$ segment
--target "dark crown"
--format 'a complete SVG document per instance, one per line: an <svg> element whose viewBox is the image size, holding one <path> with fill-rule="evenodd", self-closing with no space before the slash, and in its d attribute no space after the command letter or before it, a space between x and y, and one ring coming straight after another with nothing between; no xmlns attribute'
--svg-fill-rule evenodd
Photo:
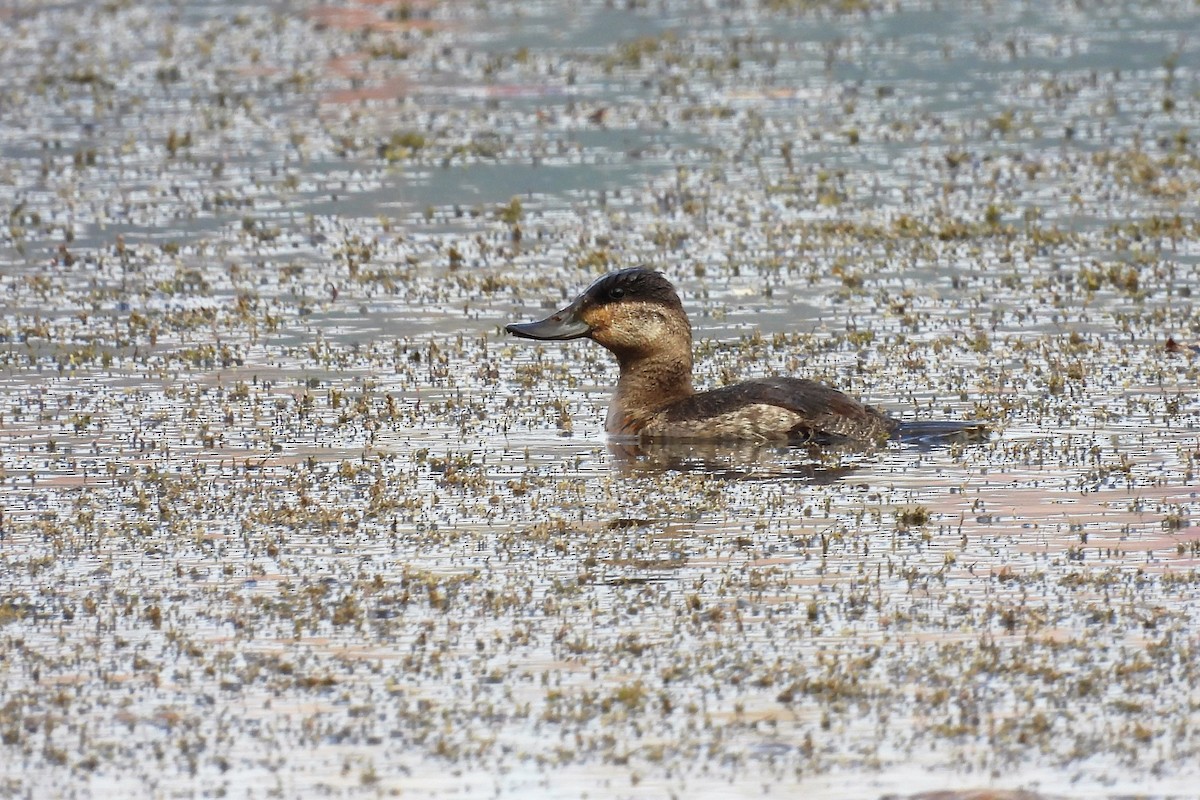
<svg viewBox="0 0 1200 800"><path fill-rule="evenodd" d="M628 299L659 303L675 308L682 308L682 303L673 285L659 272L641 267L635 267L610 273L600 278L587 289L586 294L592 301L601 303L622 301Z"/></svg>

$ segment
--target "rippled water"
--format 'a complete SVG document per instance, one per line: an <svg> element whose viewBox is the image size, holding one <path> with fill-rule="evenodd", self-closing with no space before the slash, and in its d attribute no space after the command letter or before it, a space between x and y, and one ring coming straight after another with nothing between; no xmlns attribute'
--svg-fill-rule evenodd
<svg viewBox="0 0 1200 800"><path fill-rule="evenodd" d="M1192 4L661 3L305 4L8 3L0 12L0 790L5 794L381 794L420 796L903 796L934 789L1026 789L1046 796L1189 795L1197 759L1197 401L1197 8ZM997 431L986 444L839 452L727 447L632 447L605 440L601 425L616 366L590 342L541 345L505 338L502 324L556 308L604 270L640 263L663 270L680 288L696 329L698 385L776 374L814 375L905 418L985 418Z"/></svg>

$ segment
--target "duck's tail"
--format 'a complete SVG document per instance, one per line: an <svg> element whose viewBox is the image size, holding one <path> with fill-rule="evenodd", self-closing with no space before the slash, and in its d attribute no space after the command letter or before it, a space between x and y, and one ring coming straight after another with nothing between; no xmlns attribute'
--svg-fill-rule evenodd
<svg viewBox="0 0 1200 800"><path fill-rule="evenodd" d="M933 420L901 421L892 437L905 443L928 444L941 444L951 442L978 442L986 440L991 430L985 423L977 421Z"/></svg>

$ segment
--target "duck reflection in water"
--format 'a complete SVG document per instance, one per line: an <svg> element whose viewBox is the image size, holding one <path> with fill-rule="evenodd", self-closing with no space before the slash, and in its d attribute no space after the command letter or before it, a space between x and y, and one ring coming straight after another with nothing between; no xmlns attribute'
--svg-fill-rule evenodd
<svg viewBox="0 0 1200 800"><path fill-rule="evenodd" d="M798 480L811 485L832 484L851 475L862 467L864 456L863 449L832 446L797 447L785 444L738 441L655 440L643 441L630 437L609 437L607 450L614 465L626 473L647 473L668 472L701 473L732 481L776 481L782 479Z"/></svg>

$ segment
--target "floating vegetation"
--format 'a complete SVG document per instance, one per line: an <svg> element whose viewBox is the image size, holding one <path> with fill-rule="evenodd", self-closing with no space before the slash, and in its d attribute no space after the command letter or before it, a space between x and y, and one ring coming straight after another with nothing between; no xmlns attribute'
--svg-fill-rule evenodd
<svg viewBox="0 0 1200 800"><path fill-rule="evenodd" d="M1200 258L1196 101L1193 6L1028 8L816 1L721 5L585 4L571 11L522 3L160 8L151 2L24 4L8 13L0 58L0 704L0 787L9 794L207 793L662 796L676 794L847 796L987 787L996 796L1193 793L1200 756L1198 673L1200 326L1193 285ZM566 298L603 271L640 264L666 271L695 310L697 383L710 387L756 375L815 376L904 418L978 418L997 429L986 443L860 453L606 443L600 430L615 369L595 347L510 346L501 326Z"/></svg>

